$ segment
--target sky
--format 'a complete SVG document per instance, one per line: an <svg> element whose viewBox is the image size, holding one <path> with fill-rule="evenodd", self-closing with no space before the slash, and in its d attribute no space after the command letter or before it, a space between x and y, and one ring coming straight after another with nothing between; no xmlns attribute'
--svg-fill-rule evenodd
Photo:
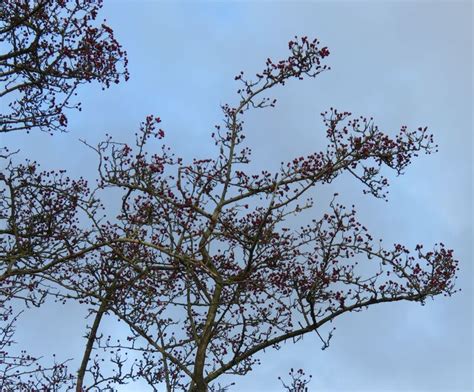
<svg viewBox="0 0 474 392"><path fill-rule="evenodd" d="M220 104L237 102L237 85L232 78L242 70L251 75L262 70L267 56L275 59L287 57L287 43L294 35L316 37L332 52L327 61L332 69L314 79L293 82L274 91L278 103L276 108L249 114L246 119L247 139L253 150L253 168L275 168L283 161L324 148L324 133L319 113L331 107L374 118L379 127L389 133L398 131L403 124L411 127L428 126L435 135L440 152L415 160L404 176L392 178L388 203L363 194L359 185L349 177L342 178L321 192L321 209L327 208L323 196L338 190L342 203L356 204L359 218L375 237L384 239L384 243L431 244L441 241L454 250L460 265L458 287L463 290L450 298L436 298L423 306L413 303L382 304L359 313L346 315L333 322L336 329L329 348L323 352L317 336L307 336L301 344L285 344L279 351L267 352L254 372L236 381L235 392L281 391L277 377L286 374L291 367L303 369L314 377L309 391L433 391L448 392L473 390L473 290L473 241L472 90L472 1L304 1L256 1L214 2L128 1L106 0L101 16L105 18L128 53L131 79L104 92L94 85L81 86L79 97L83 104L82 113L70 113L70 132L52 136L39 133L1 135L1 144L21 146L19 156L38 160L45 169L65 168L73 176L95 177L96 162L94 154L78 141L82 138L95 145L107 132L122 141L132 141L139 124L148 114L160 115L167 142L180 155L186 158L210 156L213 151L209 134L222 119ZM82 309L52 305L25 316L20 324L18 341L34 352L80 357L84 322ZM126 392L147 390L142 386L127 386L119 390ZM105 327L113 333L118 326L110 324Z"/></svg>

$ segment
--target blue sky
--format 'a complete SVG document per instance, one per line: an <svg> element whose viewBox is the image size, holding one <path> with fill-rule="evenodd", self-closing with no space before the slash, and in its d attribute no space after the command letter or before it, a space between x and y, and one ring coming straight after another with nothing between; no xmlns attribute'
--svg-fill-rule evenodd
<svg viewBox="0 0 474 392"><path fill-rule="evenodd" d="M323 148L324 138L319 113L331 107L373 117L380 127L390 133L398 131L401 125L429 127L435 135L440 152L417 159L403 177L393 178L388 203L363 195L358 184L347 176L316 195L322 202L317 208L326 209L325 196L338 189L345 204L357 204L359 218L376 237L383 238L385 243L401 242L411 246L420 242L430 245L440 241L453 248L461 267L457 284L463 291L450 298L437 298L423 307L416 304L394 304L382 305L357 314L348 314L334 323L337 328L329 349L323 352L316 337L309 336L295 346L287 344L279 351L266 353L253 373L237 381L234 391L280 391L277 376L286 374L290 367L302 367L313 376L311 391L468 391L473 389L472 334L473 293L472 244L473 201L472 170L472 2L468 1L345 1L272 2L268 1L214 2L106 1L101 16L105 17L129 55L131 80L104 92L93 86L83 86L79 94L84 110L70 115L70 133L52 136L46 134L2 135L2 144L22 146L20 156L37 159L45 169L66 168L73 176L95 177L96 157L77 140L82 138L93 144L101 140L107 132L124 141L131 141L140 121L149 114L160 116L169 143L179 155L188 158L212 154L211 131L221 120L220 104L236 102L234 75L243 70L250 74L260 71L266 58L286 58L287 43L295 34L316 37L332 51L328 61L333 69L314 80L296 81L274 91L279 103L276 109L251 113L246 119L248 141L253 147L253 168L275 167L281 161ZM25 317L20 329L19 340L33 351L78 357L84 323L82 309L52 306ZM119 391L140 391L145 389L129 386ZM37 332L30 331L34 316ZM45 329L52 335L40 340ZM111 333L116 326L106 325Z"/></svg>

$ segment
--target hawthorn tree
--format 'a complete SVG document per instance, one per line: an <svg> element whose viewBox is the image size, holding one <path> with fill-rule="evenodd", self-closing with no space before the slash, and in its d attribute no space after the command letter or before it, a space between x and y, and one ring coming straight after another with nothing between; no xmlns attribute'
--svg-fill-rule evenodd
<svg viewBox="0 0 474 392"><path fill-rule="evenodd" d="M162 141L164 134L158 117L148 116L139 129L134 147L116 141L110 136L97 146L90 146L98 155L98 186L91 190L83 179L70 180L64 172L41 172L33 162L15 166L5 152L6 170L1 174L0 287L6 324L0 332L0 354L4 366L0 370L0 385L4 390L38 389L113 390L119 385L143 378L153 390L201 392L227 390L219 383L224 375L246 376L258 362L255 356L288 341L296 342L309 333L318 337L327 348L332 332L323 337L319 329L343 314L384 302L411 301L423 303L428 297L453 294L457 264L452 251L439 242L429 251L419 244L411 251L401 243L385 249L357 219L355 209L339 204L335 193L326 213L299 229L288 225L288 217L309 212L313 206L309 190L328 184L346 172L360 182L364 192L385 199L388 182L381 172L385 167L401 175L417 154L433 152L436 147L426 128L411 130L404 126L395 137L388 136L369 119L332 109L321 114L328 143L323 150L282 163L277 171L250 172L251 151L245 140L243 117L247 111L275 106L276 101L266 96L268 91L293 79L313 78L329 68L322 64L330 50L305 37L289 41L289 58L279 62L267 59L264 70L251 79L241 73L234 78L240 85L237 104L222 106L224 119L212 135L216 148L215 157L187 161L174 155ZM30 356L8 354L13 338L13 306L6 303L22 300L31 305L42 305L47 298L87 305L91 319L77 373L72 375L63 361L44 369ZM117 319L128 328L128 336L121 340L102 334L101 325L105 318ZM302 370L289 372L292 382L281 381L287 391L306 391L308 380ZM107 211L114 206L101 204L109 190L123 193L117 217ZM16 114L8 119L23 119L7 130L27 128L38 123ZM60 2L52 2L62 7L60 16L74 4L96 4L92 2ZM33 379L24 381L32 364ZM26 19L37 17L30 6ZM56 129L54 125L44 123L43 130ZM135 354L136 360L127 360L127 353ZM62 122L53 115L47 120Z"/></svg>
<svg viewBox="0 0 474 392"><path fill-rule="evenodd" d="M98 12L102 6L102 0L3 0L0 5L0 42L2 46L0 57L0 99L2 99L2 113L0 113L0 132L7 132L37 128L49 132L65 130L67 125L66 108L80 108L80 104L71 100L79 84L95 81L100 82L104 88L109 87L111 83L118 83L122 77L128 78L126 54L114 37L112 29L104 23L95 23Z"/></svg>
<svg viewBox="0 0 474 392"><path fill-rule="evenodd" d="M100 247L73 262L59 263L40 278L66 289L55 294L63 300L78 300L88 304L93 317L77 380L77 390L143 377L153 389L200 391L225 390L218 381L222 375L247 375L258 362L255 355L289 341L298 341L308 334L318 335L326 349L332 333L322 337L320 328L345 313L362 310L374 304L399 301L423 302L430 297L453 294L457 264L452 251L439 242L429 251L419 244L411 251L401 243L385 249L357 219L354 207L348 208L338 203L336 193L327 212L307 225L296 229L284 225L287 217L309 211L314 203L307 195L311 188L327 184L347 172L360 182L364 192L385 199L388 182L381 172L384 167L401 175L418 153L431 153L435 148L432 137L424 127L413 130L403 127L394 138L385 134L369 119L332 109L321 114L328 142L326 149L281 164L279 170L253 173L245 169L251 158L251 150L246 144L242 117L249 110L275 106L276 101L264 96L269 90L290 80L316 76L328 68L321 62L330 54L327 48L305 37L289 42L290 57L277 63L267 58L266 68L251 81L241 73L235 78L241 85L238 104L222 106L224 120L212 135L216 146L217 157L186 162L173 154L160 140L165 136L158 118L149 115L137 133L135 147L115 141L111 136L94 148L98 156L100 182L93 195L109 188L123 192L119 216L106 220L98 211L89 214L93 224L91 234ZM112 315L129 327L129 336L122 342L100 334L100 323L106 315ZM92 357L94 351L111 353L118 368L113 375L103 374L99 356ZM122 352L139 352L139 357L124 373L126 358ZM307 381L300 372L291 372L294 384L304 390Z"/></svg>
<svg viewBox="0 0 474 392"><path fill-rule="evenodd" d="M94 201L86 200L89 191L84 180L74 181L66 177L64 171L48 172L39 170L39 163L28 161L19 165L14 163L15 148L0 147L0 156L0 291L0 390L7 391L58 390L74 383L74 376L68 373L66 361L58 361L49 366L42 365L38 358L24 351L14 351L15 324L20 314L19 303L23 302L29 307L42 305L48 293L47 287L42 288L42 279L37 275L58 263L66 262L87 253L88 248L98 246L87 242L89 232L78 226L81 209L95 210ZM97 14L102 6L102 0L5 0L0 3L0 132L27 131L36 128L49 133L66 130L67 124L66 109L73 108L80 109L80 103L72 100L78 85L88 82L98 82L105 88L128 77L126 54L114 37L112 29L104 23L96 23Z"/></svg>

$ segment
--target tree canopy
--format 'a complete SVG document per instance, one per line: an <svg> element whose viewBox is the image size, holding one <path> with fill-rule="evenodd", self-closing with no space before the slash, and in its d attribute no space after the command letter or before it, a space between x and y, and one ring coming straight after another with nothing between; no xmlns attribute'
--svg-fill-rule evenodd
<svg viewBox="0 0 474 392"><path fill-rule="evenodd" d="M325 213L301 228L286 224L288 217L314 211L310 190L330 183L345 172L357 180L363 192L386 199L388 182L382 170L391 170L400 176L420 153L429 154L436 150L432 136L424 126L413 130L403 126L394 138L380 130L371 118L360 117L332 108L320 114L328 145L316 152L281 163L279 170L254 172L248 169L252 156L245 138L244 116L248 111L275 107L277 102L266 94L292 80L311 79L328 70L329 49L314 39L294 37L288 44L289 56L281 61L267 59L262 71L249 78L242 71L234 78L239 85L236 103L222 105L223 120L211 135L215 144L215 156L188 161L175 155L166 145L160 117L150 115L142 122L133 147L110 136L93 148L99 161L97 186L92 187L82 178L72 179L63 171L41 171L36 162L15 163L15 156L5 148L1 158L4 166L0 176L0 308L4 322L0 329L0 385L3 390L115 390L119 385L142 378L155 390L164 387L168 391L222 391L230 387L219 383L222 375L248 375L259 361L255 355L314 333L326 349L333 332L324 337L318 330L345 313L361 311L374 304L402 301L424 302L429 297L454 294L457 264L452 251L440 242L428 250L420 244L410 251L403 243L384 248L357 218L355 207L342 205L335 194ZM37 129L49 132L67 129L64 109L73 105L69 101L79 83L97 81L106 87L128 77L126 55L107 25L95 23L101 1L39 1L7 1L1 4L0 37L7 43L0 56L1 96L13 96L6 113L0 113L1 132ZM11 350L17 317L15 304L20 300L31 306L43 306L48 297L66 303L75 302L88 306L90 321L77 373L61 361L46 367L27 353L14 354ZM126 324L129 336L122 341L101 334L101 322L108 316ZM304 391L308 382L302 370L290 370L291 384L281 381L286 390ZM103 195L111 188L121 193L120 213L114 215ZM127 360L127 352L139 353L137 360Z"/></svg>

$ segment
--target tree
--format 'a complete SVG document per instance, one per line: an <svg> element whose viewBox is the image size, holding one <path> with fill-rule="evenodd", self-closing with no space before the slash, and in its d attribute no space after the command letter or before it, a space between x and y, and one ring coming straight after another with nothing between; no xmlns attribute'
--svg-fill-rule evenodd
<svg viewBox="0 0 474 392"><path fill-rule="evenodd" d="M384 249L357 220L354 207L348 209L338 203L336 193L326 214L297 230L284 224L289 216L308 213L314 202L307 195L312 188L330 183L341 174L349 173L362 184L364 192L385 199L388 181L381 173L383 166L401 175L417 154L434 152L433 138L424 127L412 131L403 126L397 136L389 137L370 120L332 109L321 114L329 145L324 150L281 164L279 171L252 173L244 168L251 160L251 149L246 145L242 116L249 110L275 106L276 101L264 96L269 90L292 79L313 78L329 68L322 64L330 50L305 37L289 42L290 57L277 63L267 58L265 69L252 80L240 73L235 78L241 85L238 104L222 106L224 121L212 135L216 148L216 157L185 162L161 143L164 136L159 117L148 116L141 126L133 148L110 137L93 148L99 159L99 185L91 191L83 180L73 181L59 175L40 174L25 166L19 172L11 168L3 178L6 228L3 232L2 290L9 286L12 299L29 290L28 298L52 296L64 302L75 301L88 305L92 319L75 383L76 390L104 390L142 377L155 391L164 384L167 391L223 391L231 386L221 386L219 380L224 374L247 375L258 362L254 356L288 341L296 341L313 332L327 348L332 332L324 338L319 329L343 314L384 302L409 301L424 303L428 297L453 294L457 262L441 242L428 252L419 244L412 253L400 243ZM100 329L104 317L115 317L127 326L129 334L124 341L104 337ZM100 198L109 189L124 192L118 217L104 217ZM281 382L286 390L305 390L308 381L302 370L290 372L293 383ZM139 359L127 362L126 352L139 353ZM17 198L23 198L24 211L16 213ZM36 216L35 202L49 213ZM116 366L110 373L103 365L103 359ZM80 213L88 223L78 223ZM41 195L30 190L45 190Z"/></svg>
<svg viewBox="0 0 474 392"><path fill-rule="evenodd" d="M98 12L102 5L102 0L33 0L4 0L0 5L0 42L2 42L2 53L0 57L0 97L3 101L2 112L6 109L6 97L12 97L8 103L8 111L0 114L0 132L7 132L37 128L49 132L66 129L67 123L65 109L73 107L80 109L80 103L70 102L79 84L95 81L100 82L104 88L119 82L122 77L128 78L126 54L114 37L112 29L104 23L98 24L94 23Z"/></svg>
<svg viewBox="0 0 474 392"><path fill-rule="evenodd" d="M70 1L60 0L5 0L0 3L0 98L2 103L0 117L0 133L37 128L49 132L66 130L67 120L65 109L80 108L80 104L70 101L77 87L86 82L99 82L105 88L128 77L126 54L114 37L113 32L105 23L94 23L103 1L81 0ZM67 370L66 361L61 361L49 366L40 365L39 359L27 353L14 351L15 323L22 312L15 312L21 300L28 306L39 306L44 303L48 290L41 287L42 281L37 275L58 263L64 262L87 252L88 232L78 226L79 213L85 202L93 211L92 200L86 201L88 189L84 180L72 181L64 176L64 171L54 172L39 171L38 163L29 161L19 165L13 163L14 152L3 146L0 150L2 169L0 174L0 317L3 323L0 327L0 389L6 391L29 390L57 390L74 382L74 378ZM70 251L82 246L87 246L74 255Z"/></svg>

